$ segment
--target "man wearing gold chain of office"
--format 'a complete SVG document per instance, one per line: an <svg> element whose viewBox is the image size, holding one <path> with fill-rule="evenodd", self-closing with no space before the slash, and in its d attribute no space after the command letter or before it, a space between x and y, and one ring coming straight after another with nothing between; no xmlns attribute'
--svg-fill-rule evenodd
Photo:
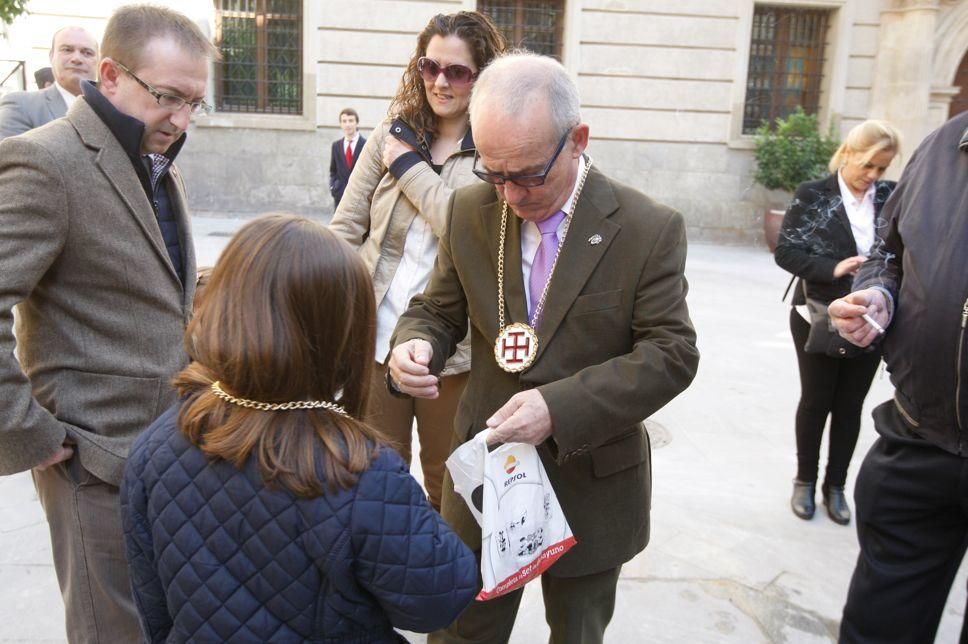
<svg viewBox="0 0 968 644"><path fill-rule="evenodd" d="M590 128L580 120L578 90L561 65L551 58L517 53L497 60L484 70L476 83L469 112L479 155L474 171L485 183L458 190L451 201L447 234L441 238L436 265L425 294L417 296L395 330L388 385L404 394L431 398L437 395L437 375L471 324L472 371L455 420L454 449L489 425L495 441L535 444L578 543L543 575L541 583L553 642L600 642L613 613L619 569L648 543L651 482L649 441L642 421L683 391L693 379L699 359L686 304L686 238L681 215L606 177L586 154ZM521 596L520 590L489 601L473 603L450 628L430 636L430 642L504 642L509 638ZM471 548L479 551L481 530L448 478L444 482L442 514Z"/></svg>

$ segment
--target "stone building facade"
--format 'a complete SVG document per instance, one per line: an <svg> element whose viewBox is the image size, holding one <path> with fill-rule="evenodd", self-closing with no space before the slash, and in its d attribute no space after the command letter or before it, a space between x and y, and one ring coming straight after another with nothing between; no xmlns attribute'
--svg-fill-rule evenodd
<svg viewBox="0 0 968 644"><path fill-rule="evenodd" d="M867 117L887 118L905 135L902 162L927 133L968 103L968 94L954 83L968 79L968 0L502 0L175 0L166 4L187 13L216 38L228 43L227 29L250 13L262 12L262 21L287 20L290 43L287 114L223 110L196 120L180 159L196 213L243 216L280 209L325 218L333 211L327 185L330 142L339 136L337 114L348 105L360 112L363 133L383 119L419 31L435 13L481 8L499 12L512 22L533 8L564 65L576 77L583 99L583 118L591 127L590 154L607 173L682 211L692 239L742 243L759 242L761 212L773 197L752 183L751 103L764 82L775 95L778 83L809 96L822 122L840 135ZM45 64L51 33L62 24L81 24L100 36L107 17L121 0L31 0L30 15L17 20L0 40L0 59L26 60L28 72ZM814 21L814 52L802 56L801 33L784 35L771 15ZM210 100L219 103L228 71L214 69ZM763 71L763 65L788 54L781 70ZM281 31L261 36L270 50ZM782 47L776 44L782 36L794 38Z"/></svg>

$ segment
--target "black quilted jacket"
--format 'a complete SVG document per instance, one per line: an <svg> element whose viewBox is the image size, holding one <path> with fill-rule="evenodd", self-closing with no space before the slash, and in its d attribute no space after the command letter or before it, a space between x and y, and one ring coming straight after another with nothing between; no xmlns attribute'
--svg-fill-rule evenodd
<svg viewBox="0 0 968 644"><path fill-rule="evenodd" d="M299 498L284 490L267 490L252 459L241 472L225 461L211 462L176 429L177 406L168 410L137 440L128 459L120 496L133 591L148 642L403 642L393 627L424 632L448 625L473 598L478 589L476 560L428 503L423 492L394 450L382 449L353 489L310 499Z"/></svg>

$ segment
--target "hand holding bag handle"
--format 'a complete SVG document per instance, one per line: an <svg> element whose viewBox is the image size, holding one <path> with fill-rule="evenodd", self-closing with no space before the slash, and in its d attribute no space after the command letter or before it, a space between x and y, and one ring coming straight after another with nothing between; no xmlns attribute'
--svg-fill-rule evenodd
<svg viewBox="0 0 968 644"><path fill-rule="evenodd" d="M871 347L863 348L855 345L842 337L832 323L827 309L828 305L822 301L810 297L807 293L806 284L804 280L803 289L810 320L810 331L804 346L804 351L808 353L822 354L835 358L851 358L873 350Z"/></svg>

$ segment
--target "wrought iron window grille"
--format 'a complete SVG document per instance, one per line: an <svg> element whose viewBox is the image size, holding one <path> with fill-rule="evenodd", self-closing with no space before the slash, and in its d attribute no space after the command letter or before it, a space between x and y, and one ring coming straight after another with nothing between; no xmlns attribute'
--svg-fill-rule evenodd
<svg viewBox="0 0 968 644"><path fill-rule="evenodd" d="M216 109L223 112L286 114L301 114L303 107L302 67L303 55L302 0L215 0L216 26L215 42L224 58L215 69Z"/></svg>
<svg viewBox="0 0 968 644"><path fill-rule="evenodd" d="M827 10L792 8L757 4L754 11L743 121L743 134L752 134L763 121L771 123L778 117L786 117L800 105L808 113L814 114L819 111L821 95L829 14Z"/></svg>
<svg viewBox="0 0 968 644"><path fill-rule="evenodd" d="M478 0L478 10L490 18L506 38L509 48L523 48L561 60L564 22L564 0Z"/></svg>

